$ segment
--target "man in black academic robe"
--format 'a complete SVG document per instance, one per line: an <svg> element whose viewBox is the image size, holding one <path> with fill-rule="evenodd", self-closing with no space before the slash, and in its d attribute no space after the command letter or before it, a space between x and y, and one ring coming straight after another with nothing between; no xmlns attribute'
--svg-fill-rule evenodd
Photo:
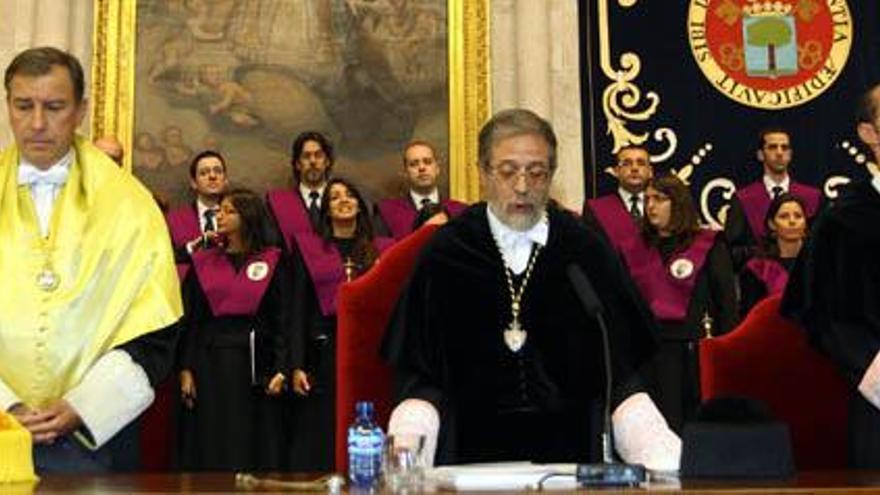
<svg viewBox="0 0 880 495"><path fill-rule="evenodd" d="M589 231L567 211L547 206L549 187L555 167L555 138L549 125L530 111L514 110L499 113L482 129L480 140L481 173L488 202L474 205L437 232L423 251L408 286L400 300L383 349L396 368L398 398L425 401L439 413L437 464L512 460L559 461L584 461L596 458L601 430L601 407L605 393L601 334L595 318L588 316L567 276L570 265L578 266L596 286L610 332L615 385L614 406L642 389L631 370L652 351L652 322L611 247L597 233ZM676 439L657 412L663 437ZM395 433L395 411L388 433ZM526 332L518 336L511 328L518 326ZM677 451L670 455L677 468Z"/></svg>
<svg viewBox="0 0 880 495"><path fill-rule="evenodd" d="M880 229L880 177L875 176L872 181L852 183L832 205L820 214L789 281L781 307L782 313L797 320L806 327L814 343L830 356L853 386L849 415L849 463L852 468L880 468L880 347ZM880 84L864 95L860 111L859 136L880 160Z"/></svg>

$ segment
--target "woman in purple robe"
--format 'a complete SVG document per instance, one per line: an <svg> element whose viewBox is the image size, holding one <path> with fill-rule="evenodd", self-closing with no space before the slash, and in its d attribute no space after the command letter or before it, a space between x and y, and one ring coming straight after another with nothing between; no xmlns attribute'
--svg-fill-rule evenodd
<svg viewBox="0 0 880 495"><path fill-rule="evenodd" d="M740 289L741 293L740 308L743 317L758 302L769 295L780 294L784 291L790 272L807 236L808 227L804 199L792 193L783 193L772 201L764 220L767 230L763 240L763 245L759 247L757 256L749 259L740 274Z"/></svg>
<svg viewBox="0 0 880 495"><path fill-rule="evenodd" d="M673 174L653 180L646 191L646 208L642 236L633 240L630 253L625 257L632 277L659 324L658 349L653 359L646 365L644 376L653 398L673 429L680 431L685 422L693 416L700 402L697 352L699 339L728 332L736 323L735 277L729 250L723 235L718 232L702 228L688 187Z"/></svg>
<svg viewBox="0 0 880 495"><path fill-rule="evenodd" d="M277 245L277 238L262 200L251 191L239 189L224 194L217 217L217 231L223 242L220 246L196 250L192 255L192 271L185 281L183 289L185 312L181 354L180 391L184 407L182 435L181 464L184 470L240 471L268 471L282 469L286 438L284 427L282 394L289 365L289 341L292 329L290 306L292 287L290 268Z"/></svg>
<svg viewBox="0 0 880 495"><path fill-rule="evenodd" d="M289 469L302 472L326 472L334 469L336 297L340 285L361 275L375 263L381 251L393 243L391 239L374 236L367 205L354 185L344 179L334 178L328 182L322 199L320 223L317 231L298 238L293 258L293 266L295 293L303 295L294 302L294 334L291 348L292 388L297 397L293 404L293 436L291 446Z"/></svg>

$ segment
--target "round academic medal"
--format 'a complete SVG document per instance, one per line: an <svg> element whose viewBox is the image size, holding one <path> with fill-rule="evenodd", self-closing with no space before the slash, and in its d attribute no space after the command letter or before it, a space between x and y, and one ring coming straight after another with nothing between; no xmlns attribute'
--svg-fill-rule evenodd
<svg viewBox="0 0 880 495"><path fill-rule="evenodd" d="M671 275L677 279L684 279L690 277L694 270L694 266L693 262L685 258L679 258L672 262L669 269Z"/></svg>
<svg viewBox="0 0 880 495"><path fill-rule="evenodd" d="M246 272L248 278L253 281L260 281L264 279L267 275L269 270L267 262L262 261L258 261L252 263L248 265Z"/></svg>

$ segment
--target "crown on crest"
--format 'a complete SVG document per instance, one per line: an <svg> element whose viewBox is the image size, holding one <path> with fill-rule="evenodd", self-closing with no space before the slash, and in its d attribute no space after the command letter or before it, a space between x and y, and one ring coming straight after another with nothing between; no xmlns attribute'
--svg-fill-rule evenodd
<svg viewBox="0 0 880 495"><path fill-rule="evenodd" d="M743 7L743 14L750 16L778 16L790 14L793 9L793 5L778 0L776 1L770 1L750 0L748 4Z"/></svg>

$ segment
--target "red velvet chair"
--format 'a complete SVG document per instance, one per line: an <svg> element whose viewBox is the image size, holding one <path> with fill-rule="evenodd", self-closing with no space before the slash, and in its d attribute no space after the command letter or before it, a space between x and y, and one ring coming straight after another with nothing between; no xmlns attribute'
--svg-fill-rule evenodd
<svg viewBox="0 0 880 495"><path fill-rule="evenodd" d="M337 317L337 365L335 448L336 470L342 472L347 471L347 429L353 420L355 402L361 400L374 401L377 421L385 428L392 408L391 371L379 357L379 348L392 312L402 289L410 274L420 250L438 227L434 225L426 225L403 239L383 253L378 263L359 279L341 286L338 296Z"/></svg>
<svg viewBox="0 0 880 495"><path fill-rule="evenodd" d="M848 388L847 384L828 359L810 346L805 332L794 323L780 316L778 312L781 297L777 294L758 303L739 326L725 336L700 341L701 387L704 401L718 396L733 395L756 399L767 403L775 416L789 425L796 466L799 470L846 468L846 443Z"/></svg>

